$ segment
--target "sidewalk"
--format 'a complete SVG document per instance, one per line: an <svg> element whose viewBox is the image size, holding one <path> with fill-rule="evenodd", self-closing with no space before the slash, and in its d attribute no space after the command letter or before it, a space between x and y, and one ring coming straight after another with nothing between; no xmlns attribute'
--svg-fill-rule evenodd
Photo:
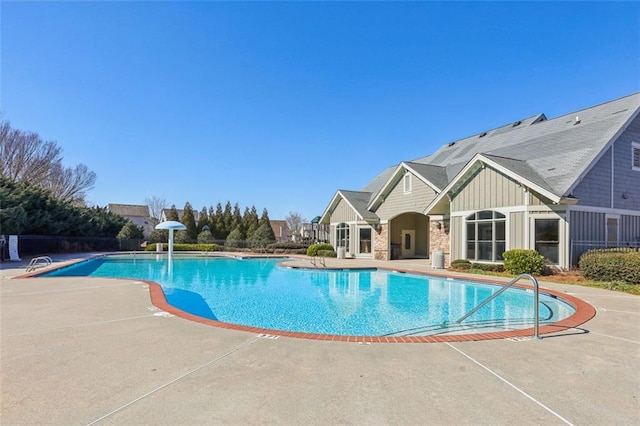
<svg viewBox="0 0 640 426"><path fill-rule="evenodd" d="M579 328L536 340L522 339L456 343L418 344L364 344L277 338L211 327L168 315L151 305L147 284L136 281L79 277L10 279L25 270L4 265L0 285L0 334L1 424L313 424L407 424L636 424L640 423L640 297L592 288L544 283L544 287L576 295L597 308L597 316ZM56 263L70 260L56 257Z"/></svg>

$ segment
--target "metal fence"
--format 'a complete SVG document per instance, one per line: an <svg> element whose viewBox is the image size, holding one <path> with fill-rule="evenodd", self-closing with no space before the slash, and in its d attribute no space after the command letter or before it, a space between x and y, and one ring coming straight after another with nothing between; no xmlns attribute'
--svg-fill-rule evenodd
<svg viewBox="0 0 640 426"><path fill-rule="evenodd" d="M115 251L127 251L144 250L141 246L142 240L132 239L103 238L87 237L55 236L44 236L18 235L18 252L20 256L28 256L70 253L92 252ZM8 258L7 248L5 244L5 258ZM8 242L8 236L5 237Z"/></svg>
<svg viewBox="0 0 640 426"><path fill-rule="evenodd" d="M596 249L604 249L619 248L640 250L640 241L617 242L595 241L577 241L575 240L571 242L570 252L571 264L573 266L577 266L580 258L583 254L589 250Z"/></svg>

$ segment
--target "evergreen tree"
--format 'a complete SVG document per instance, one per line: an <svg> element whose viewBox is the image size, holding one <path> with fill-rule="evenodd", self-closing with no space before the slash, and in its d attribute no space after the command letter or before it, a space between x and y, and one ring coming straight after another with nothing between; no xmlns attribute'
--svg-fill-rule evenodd
<svg viewBox="0 0 640 426"><path fill-rule="evenodd" d="M233 229L231 226L232 226L232 218L233 220L232 207L230 201L228 201L225 205L223 216L223 226L224 234L223 238L226 239L226 238Z"/></svg>
<svg viewBox="0 0 640 426"><path fill-rule="evenodd" d="M225 234L225 229L223 211L222 206L219 201L216 206L215 217L215 228L214 237L218 240L222 240L226 239L227 234ZM209 220L212 221L212 219Z"/></svg>
<svg viewBox="0 0 640 426"><path fill-rule="evenodd" d="M245 230L247 240L251 240L255 232L259 226L259 219L255 205L254 207L253 205L249 211L245 210L245 214L243 218L243 222Z"/></svg>
<svg viewBox="0 0 640 426"><path fill-rule="evenodd" d="M95 207L91 208L74 206L71 202L61 200L54 197L50 191L24 182L18 183L6 178L0 178L0 233L5 234L31 235L68 236L99 237L115 237L127 222L125 218L108 211L106 207Z"/></svg>
<svg viewBox="0 0 640 426"><path fill-rule="evenodd" d="M172 204L166 217L167 219L167 221L178 221L180 220L175 204Z"/></svg>
<svg viewBox="0 0 640 426"><path fill-rule="evenodd" d="M195 221L194 213L192 208L189 202L186 202L184 208L183 213L181 218L181 222L186 226L187 242L196 242L198 233L198 230Z"/></svg>
<svg viewBox="0 0 640 426"><path fill-rule="evenodd" d="M228 247L236 248L241 247L242 241L243 240L241 232L239 227L237 227L232 231L231 231L227 237L225 242L225 246Z"/></svg>
<svg viewBox="0 0 640 426"><path fill-rule="evenodd" d="M272 238L273 232L270 225L265 222L257 228L252 237L250 243L252 248L264 249L268 244L274 241L274 238Z"/></svg>
<svg viewBox="0 0 640 426"><path fill-rule="evenodd" d="M214 241L214 237L210 230L204 230L198 234L197 243L202 244L213 243Z"/></svg>
<svg viewBox="0 0 640 426"><path fill-rule="evenodd" d="M276 239L275 234L271 226L270 221L268 214L268 212L266 208L264 208L261 216L259 222L259 227L262 227L263 225L267 225L268 229L269 240L271 241L275 241Z"/></svg>
<svg viewBox="0 0 640 426"><path fill-rule="evenodd" d="M127 222L122 228L116 237L116 238L121 239L144 239L144 232L143 227L137 226L131 222Z"/></svg>
<svg viewBox="0 0 640 426"><path fill-rule="evenodd" d="M247 237L245 231L242 217L238 203L234 205L231 225L231 229L235 230L238 229L240 233L242 241Z"/></svg>
<svg viewBox="0 0 640 426"><path fill-rule="evenodd" d="M192 243L193 242L190 238L187 230L179 230L175 232L174 238L174 242L180 244L188 243Z"/></svg>
<svg viewBox="0 0 640 426"><path fill-rule="evenodd" d="M211 229L211 225L209 223L209 219L206 206L205 208L204 206L200 212L199 218L197 226L198 230L198 234L200 234L205 226L209 227L209 229Z"/></svg>

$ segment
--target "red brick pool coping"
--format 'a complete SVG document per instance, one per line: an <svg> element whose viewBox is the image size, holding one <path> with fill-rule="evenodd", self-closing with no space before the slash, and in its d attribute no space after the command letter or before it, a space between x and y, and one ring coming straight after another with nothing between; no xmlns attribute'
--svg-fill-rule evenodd
<svg viewBox="0 0 640 426"><path fill-rule="evenodd" d="M240 325L200 317L181 310L168 303L161 285L153 281L140 279L131 279L139 282L143 282L148 285L151 301L158 308L178 317L201 324L232 330L286 337L314 340L362 343L434 343L476 341L533 337L534 328L507 331L449 335L413 336L362 336L319 334L270 329ZM547 289L539 288L540 292L557 297L571 305L576 311L569 317L553 324L539 326L539 335L559 332L575 328L585 323L595 316L596 312L595 308L586 302L569 294ZM443 273L426 273L422 271L401 268L383 267L374 268L370 267L337 268L341 269L376 269L453 279L450 275ZM16 277L21 278L35 277L43 273L88 260L83 259L76 262L66 262L56 268L33 272ZM481 277L474 278L470 281L501 285L506 283ZM533 290L534 286L515 284L514 287ZM286 266L294 269L298 266ZM455 278L461 280L470 280L463 278Z"/></svg>

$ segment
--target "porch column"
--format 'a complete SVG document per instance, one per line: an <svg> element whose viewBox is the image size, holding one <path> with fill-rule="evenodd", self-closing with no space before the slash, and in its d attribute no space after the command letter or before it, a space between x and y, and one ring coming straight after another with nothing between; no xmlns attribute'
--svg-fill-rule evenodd
<svg viewBox="0 0 640 426"><path fill-rule="evenodd" d="M375 259L380 260L389 260L389 252L388 229L389 224L381 224L378 232L374 227L374 245Z"/></svg>

